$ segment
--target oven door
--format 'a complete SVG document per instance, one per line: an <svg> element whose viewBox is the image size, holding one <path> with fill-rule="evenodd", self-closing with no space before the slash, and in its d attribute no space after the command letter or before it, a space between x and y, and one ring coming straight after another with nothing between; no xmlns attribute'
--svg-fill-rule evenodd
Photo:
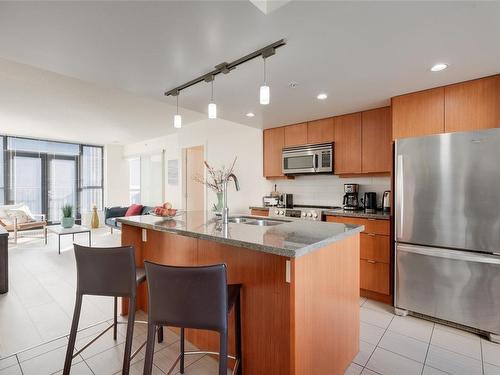
<svg viewBox="0 0 500 375"><path fill-rule="evenodd" d="M283 169L283 174L295 174L312 173L316 173L317 171L319 161L319 157L316 151L310 150L303 150L299 151L283 151L283 161L282 165Z"/></svg>

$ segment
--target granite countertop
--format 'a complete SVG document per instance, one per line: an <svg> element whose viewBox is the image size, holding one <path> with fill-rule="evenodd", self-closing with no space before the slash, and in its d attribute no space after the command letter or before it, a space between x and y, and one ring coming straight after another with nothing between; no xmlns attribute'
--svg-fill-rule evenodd
<svg viewBox="0 0 500 375"><path fill-rule="evenodd" d="M239 223L231 223L224 225L212 213L199 211L182 212L172 220L150 215L125 217L116 219L123 224L208 240L292 258L298 257L363 231L365 226L336 223L316 222L303 220L279 219L283 224L272 226L262 226ZM231 216L243 216L251 218L261 218L257 216L232 214Z"/></svg>
<svg viewBox="0 0 500 375"><path fill-rule="evenodd" d="M392 214L379 210L375 213L367 213L362 210L354 211L346 211L340 208L341 209L322 209L322 212L324 215L337 216L354 217L371 219L390 220ZM271 207L255 206L250 206L249 209L264 210L269 210Z"/></svg>

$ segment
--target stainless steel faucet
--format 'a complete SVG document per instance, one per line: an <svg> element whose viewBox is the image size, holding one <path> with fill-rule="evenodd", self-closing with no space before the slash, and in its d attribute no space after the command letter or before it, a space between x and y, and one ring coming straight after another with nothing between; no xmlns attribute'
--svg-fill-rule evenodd
<svg viewBox="0 0 500 375"><path fill-rule="evenodd" d="M222 216L222 220L223 224L228 224L229 210L227 206L227 188L229 180L232 178L235 184L235 187L238 192L240 189L238 180L236 176L232 173L231 173L224 182L223 185L223 203Z"/></svg>

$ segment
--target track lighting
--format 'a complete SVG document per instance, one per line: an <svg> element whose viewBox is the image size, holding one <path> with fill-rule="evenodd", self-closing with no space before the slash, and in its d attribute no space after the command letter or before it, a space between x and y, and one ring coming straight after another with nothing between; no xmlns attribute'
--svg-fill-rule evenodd
<svg viewBox="0 0 500 375"><path fill-rule="evenodd" d="M214 101L214 78L212 75L211 80L211 98L210 102L208 106L208 118L211 119L216 119L217 117L217 107Z"/></svg>
<svg viewBox="0 0 500 375"><path fill-rule="evenodd" d="M176 113L174 116L174 128L181 128L182 126L182 118L180 114L179 113L179 108L178 104L179 98L179 93L177 93L176 98Z"/></svg>
<svg viewBox="0 0 500 375"><path fill-rule="evenodd" d="M263 85L260 86L260 104L263 105L268 105L270 102L270 89L268 85L267 87L266 67L266 59L265 57L263 58L264 64L264 81Z"/></svg>

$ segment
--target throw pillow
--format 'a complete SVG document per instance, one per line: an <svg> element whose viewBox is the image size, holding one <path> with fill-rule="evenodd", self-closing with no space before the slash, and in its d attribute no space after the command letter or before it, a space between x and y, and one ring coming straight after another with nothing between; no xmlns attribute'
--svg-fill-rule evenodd
<svg viewBox="0 0 500 375"><path fill-rule="evenodd" d="M128 209L125 215L126 216L133 216L140 215L142 210L143 206L138 204L132 204Z"/></svg>
<svg viewBox="0 0 500 375"><path fill-rule="evenodd" d="M32 221L32 220L24 210L20 209L11 209L7 211L7 214L10 220L14 223L17 218L17 224L22 224L27 223Z"/></svg>

